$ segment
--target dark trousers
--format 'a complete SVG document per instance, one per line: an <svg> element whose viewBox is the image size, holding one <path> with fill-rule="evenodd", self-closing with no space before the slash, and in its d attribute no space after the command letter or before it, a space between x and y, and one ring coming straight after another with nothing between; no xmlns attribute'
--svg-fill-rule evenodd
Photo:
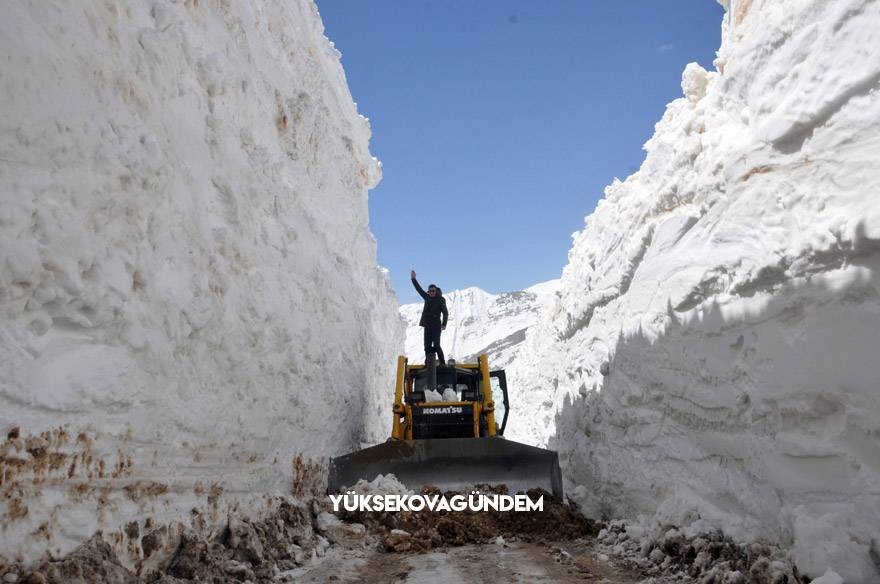
<svg viewBox="0 0 880 584"><path fill-rule="evenodd" d="M444 354L440 345L441 331L441 327L424 327L424 346L427 360L427 355L433 352L436 352L439 365L444 366L445 362Z"/></svg>

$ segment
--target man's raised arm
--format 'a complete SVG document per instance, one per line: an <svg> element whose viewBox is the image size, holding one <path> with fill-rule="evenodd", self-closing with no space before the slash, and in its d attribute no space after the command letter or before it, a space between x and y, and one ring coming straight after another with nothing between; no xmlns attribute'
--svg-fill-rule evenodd
<svg viewBox="0 0 880 584"><path fill-rule="evenodd" d="M413 269L411 272L411 280L415 288L418 293L423 299L427 299L428 297L427 293L425 292L419 284L416 278L416 273Z"/></svg>

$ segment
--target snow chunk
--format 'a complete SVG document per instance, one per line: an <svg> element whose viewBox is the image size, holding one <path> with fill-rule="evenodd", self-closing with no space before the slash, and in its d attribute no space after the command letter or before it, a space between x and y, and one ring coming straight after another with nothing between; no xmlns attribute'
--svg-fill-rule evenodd
<svg viewBox="0 0 880 584"><path fill-rule="evenodd" d="M392 529L386 538L385 543L386 547L392 549L397 552L404 552L410 550L412 547L412 535L407 531L399 529Z"/></svg>
<svg viewBox="0 0 880 584"><path fill-rule="evenodd" d="M824 574L818 578L811 581L811 584L843 584L844 582L843 578L830 568L828 568Z"/></svg>
<svg viewBox="0 0 880 584"><path fill-rule="evenodd" d="M708 85L708 72L696 62L691 62L686 66L682 75L681 86L685 97L690 101L694 103L698 102L705 96Z"/></svg>
<svg viewBox="0 0 880 584"><path fill-rule="evenodd" d="M348 547L357 547L363 543L366 535L366 531L364 525L357 523L347 523L342 521L337 517L331 513L325 511L319 514L316 520L316 526L318 531L327 537L329 541Z"/></svg>
<svg viewBox="0 0 880 584"><path fill-rule="evenodd" d="M394 474L389 473L385 475L379 474L372 481L368 481L364 479L359 480L354 486L343 489L345 491L353 491L358 494L365 495L412 495L414 492L401 483Z"/></svg>
<svg viewBox="0 0 880 584"><path fill-rule="evenodd" d="M454 402L459 401L459 397L454 389L448 387L444 389L443 393L442 398L444 402Z"/></svg>
<svg viewBox="0 0 880 584"><path fill-rule="evenodd" d="M443 395L439 392L435 390L429 389L424 390L425 397L425 401L430 403L439 402L443 402Z"/></svg>

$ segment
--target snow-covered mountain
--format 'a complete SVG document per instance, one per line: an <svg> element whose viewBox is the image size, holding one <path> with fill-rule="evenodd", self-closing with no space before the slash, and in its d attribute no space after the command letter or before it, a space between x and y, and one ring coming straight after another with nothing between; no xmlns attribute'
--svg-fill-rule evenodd
<svg viewBox="0 0 880 584"><path fill-rule="evenodd" d="M83 2L17 2L5 4L0 22L0 51L3 55L0 124L0 430L7 439L0 448L0 556L27 560L66 553L100 529L121 556L141 562L140 536L174 549L177 524L206 529L226 519L229 508L253 515L272 502L273 494L322 487L321 459L385 437L394 358L403 345L403 332L388 275L376 267L376 244L367 227L367 191L380 180L380 164L368 153L369 125L356 111L335 49L325 37L314 3L303 0L230 0L222 2Z"/></svg>
<svg viewBox="0 0 880 584"><path fill-rule="evenodd" d="M472 361L481 353L488 353L492 368L502 368L508 366L515 358L518 348L525 339L526 330L536 322L539 308L554 297L559 287L560 280L551 280L522 290L494 295L475 287L458 290L445 294L449 316L447 327L441 338L441 345L447 358L454 358L460 361ZM425 357L423 341L423 330L419 325L423 304L419 302L400 306L400 312L406 323L406 335L405 348L406 354L413 363L423 363Z"/></svg>
<svg viewBox="0 0 880 584"><path fill-rule="evenodd" d="M644 516L692 530L718 528L744 541L765 537L791 546L794 562L814 579L830 567L848 582L879 581L880 569L870 557L877 557L880 519L880 145L880 3L862 0L807 1L730 0L714 72L690 63L681 78L684 97L671 103L645 148L647 156L639 171L622 182L615 180L574 241L556 302L530 330L511 371L521 382L518 401L532 406L513 410L511 423L526 439L559 449L571 492L594 514Z"/></svg>

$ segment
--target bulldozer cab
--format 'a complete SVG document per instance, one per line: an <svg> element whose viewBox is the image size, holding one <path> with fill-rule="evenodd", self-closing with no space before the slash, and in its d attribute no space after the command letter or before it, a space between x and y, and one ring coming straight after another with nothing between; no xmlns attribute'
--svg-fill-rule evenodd
<svg viewBox="0 0 880 584"><path fill-rule="evenodd" d="M482 402L481 381L478 368L456 367L454 363L447 367L438 367L436 371L436 391L444 396L449 395L447 390L453 390L460 402ZM489 373L492 400L495 406L496 435L503 435L507 422L509 407L505 370L496 370ZM412 391L406 395L407 402L413 404L426 403L426 389L429 389L429 376L428 366L421 368L412 368Z"/></svg>
<svg viewBox="0 0 880 584"><path fill-rule="evenodd" d="M447 366L437 367L431 358L425 365L409 365L405 357L400 357L398 364L397 394L395 402L392 439L428 439L490 437L503 434L507 419L508 405L506 378L503 370L489 371L487 356L483 355L478 358L477 363L457 364L451 360Z"/></svg>

